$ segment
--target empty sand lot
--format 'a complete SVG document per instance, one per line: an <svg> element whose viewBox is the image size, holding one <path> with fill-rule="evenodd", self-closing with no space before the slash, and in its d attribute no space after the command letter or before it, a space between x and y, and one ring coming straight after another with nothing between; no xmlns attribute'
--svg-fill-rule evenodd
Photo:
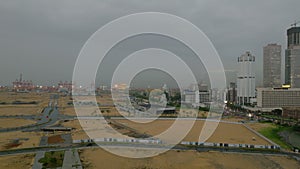
<svg viewBox="0 0 300 169"><path fill-rule="evenodd" d="M42 107L37 106L33 105L25 105L15 106L11 105L9 106L0 106L0 116L8 116L25 115L40 115L41 111L42 111Z"/></svg>
<svg viewBox="0 0 300 169"><path fill-rule="evenodd" d="M240 144L246 144L267 145L271 144L265 140L249 130L241 124L222 123L221 121L216 129L209 139L205 142L219 143ZM152 135L152 136L161 133L167 129L173 124L174 120L156 120L152 122L148 123L137 123L124 119L119 120L114 120L117 122L139 131L141 133L146 133ZM204 121L200 120L197 120L192 128L183 141L191 141L195 142L198 141L200 134L204 124ZM210 122L213 123L215 122Z"/></svg>
<svg viewBox="0 0 300 169"><path fill-rule="evenodd" d="M3 128L10 128L24 126L32 124L34 124L37 122L33 120L22 119L12 118L3 118L1 119L0 120L0 129Z"/></svg>
<svg viewBox="0 0 300 169"><path fill-rule="evenodd" d="M223 123L219 123L219 124L214 133L210 136L206 142L218 143L241 144L269 145L270 143L257 135L240 124ZM120 124L121 124L141 133L145 133L154 136L159 134L163 132L173 124L174 120L156 120L152 122L148 123L137 123L124 119L120 119L116 120L112 120ZM62 123L64 127L69 127L76 128L76 130L72 131L72 135L73 139L85 139L89 138L82 129L82 128L78 120L74 120ZM183 141L190 141L197 142L201 131L205 121L196 121L194 125ZM118 132L123 133L130 133L122 127L117 129ZM90 121L86 124L93 123L93 120ZM111 130L107 128L107 132L111 132ZM93 130L92 125L90 130ZM97 132L97 129L94 130ZM103 132L103 130L100 131ZM104 137L99 137L102 138Z"/></svg>
<svg viewBox="0 0 300 169"><path fill-rule="evenodd" d="M76 116L77 115L73 106L69 106L67 107L63 107L59 108L59 112L62 114L72 116Z"/></svg>
<svg viewBox="0 0 300 169"><path fill-rule="evenodd" d="M0 92L0 104L1 102L0 106L0 116L5 116L26 115L39 115L40 112L41 114L42 109L48 105L49 99L49 94L47 93L25 93L5 92ZM34 101L38 103L36 104L11 104L16 101L28 103L28 102L32 102Z"/></svg>
<svg viewBox="0 0 300 169"><path fill-rule="evenodd" d="M0 156L0 168L3 169L31 169L34 159L35 154L27 154L23 155L16 155Z"/></svg>
<svg viewBox="0 0 300 169"><path fill-rule="evenodd" d="M73 140L87 139L91 138L87 135L89 134L91 137L92 138L129 138L128 136L120 134L121 133L123 133L121 131L117 131L113 129L113 128L107 125L104 125L105 122L102 120L81 120L82 125L83 123L83 128L81 125L79 121L80 120L70 120L70 121L62 123L62 124L64 127L68 127L75 128L75 130L72 130L71 133Z"/></svg>
<svg viewBox="0 0 300 169"><path fill-rule="evenodd" d="M27 132L15 131L17 132L12 132L0 133L0 150L14 149L19 148L26 148L38 146L41 138L42 134L41 132Z"/></svg>
<svg viewBox="0 0 300 169"><path fill-rule="evenodd" d="M202 153L193 151L180 151L180 152L171 150L160 155L155 157L140 159L131 159L118 156L114 155L103 150L99 148L97 149L89 149L81 150L80 157L82 161L85 168L90 169L97 169L99 168L112 169L116 168L121 169L181 169L185 168L190 169L207 169L205 168L214 169L255 169L269 169L274 168L299 169L300 163L297 161L288 157L276 156L252 155L238 154L234 154L214 152L206 152Z"/></svg>
<svg viewBox="0 0 300 169"><path fill-rule="evenodd" d="M0 103L5 102L6 104L10 104L13 102L17 101L26 102L30 102L35 101L37 102L39 106L46 106L48 103L50 95L49 93L25 93L7 92L0 92Z"/></svg>

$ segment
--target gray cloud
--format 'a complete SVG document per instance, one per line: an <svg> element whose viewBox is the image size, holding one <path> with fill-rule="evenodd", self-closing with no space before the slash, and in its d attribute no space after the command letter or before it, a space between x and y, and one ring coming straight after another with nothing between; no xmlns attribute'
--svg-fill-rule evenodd
<svg viewBox="0 0 300 169"><path fill-rule="evenodd" d="M87 39L99 28L110 21L124 15L139 12L151 11L164 12L174 14L184 18L192 22L207 34L215 46L219 53L226 69L235 70L237 57L247 50L251 51L257 58L257 65L258 85L261 84L262 58L262 47L269 43L278 43L282 45L284 50L286 45L285 38L285 31L294 20L300 20L299 10L300 0L269 0L261 1L257 0L249 1L228 0L182 1L176 0L154 1L139 0L127 1L108 0L104 1L90 0L86 1L72 0L55 0L47 1L29 0L25 1L19 0L5 0L0 2L0 59L0 84L8 84L17 78L19 73L23 73L25 78L41 84L55 84L60 80L71 80L72 73L74 64L81 48Z"/></svg>

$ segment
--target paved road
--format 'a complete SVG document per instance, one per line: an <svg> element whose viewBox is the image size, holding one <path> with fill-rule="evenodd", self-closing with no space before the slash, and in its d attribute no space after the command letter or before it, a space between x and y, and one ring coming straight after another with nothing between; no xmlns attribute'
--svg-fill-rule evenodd
<svg viewBox="0 0 300 169"><path fill-rule="evenodd" d="M65 151L63 164L62 169L82 169L82 165L79 157L78 151L75 149L71 149L73 150L69 150Z"/></svg>
<svg viewBox="0 0 300 169"><path fill-rule="evenodd" d="M23 130L21 131L27 132L40 130L45 127L50 126L54 124L59 120L66 119L70 119L71 117L64 115L59 114L58 108L51 103L51 101L50 100L49 106L45 108L44 109L40 118L37 122L37 123L32 125L24 126L13 128L8 128L0 129L0 132L9 132ZM37 116L18 116L18 118L23 118L28 119L37 118ZM0 118L10 118L7 116L0 116Z"/></svg>
<svg viewBox="0 0 300 169"><path fill-rule="evenodd" d="M40 142L39 146L47 146L48 144L48 137L46 136L42 136Z"/></svg>
<svg viewBox="0 0 300 169"><path fill-rule="evenodd" d="M33 166L32 165L32 169L42 169L42 163L37 162L42 158L44 157L46 151L38 151L36 154ZM47 136L43 136L42 138L41 136L40 144L38 145L43 146L47 146L48 144L48 138Z"/></svg>
<svg viewBox="0 0 300 169"><path fill-rule="evenodd" d="M151 148L156 149L154 148L161 149L169 149L171 148L175 150L187 150L208 151L215 151L226 152L247 153L266 154L287 155L291 155L295 156L300 157L300 154L289 152L266 150L261 151L257 149L247 149L233 148L215 147L189 146L185 146L179 145L172 148L171 146L156 144L138 144L130 143L130 144L114 142L104 142L100 144L100 145L104 147L110 147L123 148L121 147L130 148L136 148L143 149L143 148L147 149ZM90 146L81 144L73 144L63 147L59 146L45 147L41 147L29 149L19 149L7 151L0 151L0 156L19 154L23 154L34 153L41 151L59 151L64 150L79 149L92 148L90 147L96 148L100 146L94 144Z"/></svg>
<svg viewBox="0 0 300 169"><path fill-rule="evenodd" d="M72 145L73 141L72 137L70 133L66 134L62 134L61 136L63 140L64 138L64 143L62 144L67 145Z"/></svg>
<svg viewBox="0 0 300 169"><path fill-rule="evenodd" d="M143 150L152 149L161 149L184 150L193 150L201 152L217 151L225 153L251 154L267 155L286 156L292 157L299 161L300 161L300 154L292 153L291 152L273 151L264 150L264 151L249 149L248 150L244 149L234 148L212 147L191 147L183 146L179 145L172 148L167 146L158 145L136 144L129 144L110 142L102 143L101 146L111 148L122 148L129 149L127 148L138 149L145 149ZM43 157L45 152L50 151L61 151L65 150L64 167L68 167L81 166L79 156L77 151L78 149L95 148L100 148L96 145L89 146L80 144L72 144L74 145L63 147L58 146L56 147L45 147L33 149L22 149L5 152L6 151L0 151L0 156L18 154L37 153L33 167L33 169L40 169L37 167L41 167L41 164L38 163L38 160Z"/></svg>
<svg viewBox="0 0 300 169"><path fill-rule="evenodd" d="M45 151L40 151L38 152L37 152L35 157L34 164L33 163L32 169L42 169L42 163L37 162L42 158L44 157L45 153Z"/></svg>
<svg viewBox="0 0 300 169"><path fill-rule="evenodd" d="M37 122L38 125L34 127L27 129L22 130L25 131L35 131L40 130L45 127L53 125L59 120L71 118L69 116L61 115L58 110L58 107L53 105L49 103L49 106L45 108L42 114L42 115L41 119ZM50 106L52 107L49 107Z"/></svg>
<svg viewBox="0 0 300 169"><path fill-rule="evenodd" d="M36 123L39 125L32 128L26 130L29 131L33 129L39 130L40 129L43 127L50 125L58 120L57 117L57 116L59 113L57 109L57 108L52 106L52 102L50 99L49 105L48 107L44 109L41 119ZM39 160L44 157L46 151L38 151L36 154L33 166L32 165L32 169L42 169L42 163L39 163ZM46 136L42 136L40 142L40 146L48 146L48 137Z"/></svg>

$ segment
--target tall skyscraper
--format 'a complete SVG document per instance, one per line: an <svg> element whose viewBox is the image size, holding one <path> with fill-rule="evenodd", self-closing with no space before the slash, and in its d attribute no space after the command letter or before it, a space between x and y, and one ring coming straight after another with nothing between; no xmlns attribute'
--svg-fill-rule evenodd
<svg viewBox="0 0 300 169"><path fill-rule="evenodd" d="M239 68L237 80L237 100L238 104L243 105L250 103L250 99L253 98L255 98L255 70L254 66L255 60L255 56L254 56L249 52L244 53L246 54L241 55L238 59Z"/></svg>
<svg viewBox="0 0 300 169"><path fill-rule="evenodd" d="M281 86L281 45L273 44L269 44L263 48L263 84L265 88L269 88L268 87L272 88Z"/></svg>
<svg viewBox="0 0 300 169"><path fill-rule="evenodd" d="M290 84L292 88L300 88L300 27L296 27L296 23L295 26L287 30L287 44L288 44L287 48L285 52L285 82L286 84Z"/></svg>

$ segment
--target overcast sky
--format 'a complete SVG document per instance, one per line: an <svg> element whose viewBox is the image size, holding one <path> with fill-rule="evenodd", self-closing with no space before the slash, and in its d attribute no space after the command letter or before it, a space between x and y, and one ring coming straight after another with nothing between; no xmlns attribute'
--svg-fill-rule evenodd
<svg viewBox="0 0 300 169"><path fill-rule="evenodd" d="M270 43L278 43L282 45L284 50L286 47L286 29L296 20L300 20L300 14L299 10L300 0L254 0L250 1L232 0L200 0L196 1L164 0L153 1L141 0L126 1L108 0L104 1L98 0L49 0L45 1L37 0L0 0L0 85L10 85L22 72L24 79L31 80L36 84L55 84L60 80L71 80L73 68L77 57L83 45L92 34L102 26L111 21L119 17L133 13L154 11L173 14L188 20L197 26L210 38L218 52L229 75L229 81L234 80L235 71L237 70L237 57L246 51L250 51L256 56L257 84L261 86L262 62L262 47Z"/></svg>

